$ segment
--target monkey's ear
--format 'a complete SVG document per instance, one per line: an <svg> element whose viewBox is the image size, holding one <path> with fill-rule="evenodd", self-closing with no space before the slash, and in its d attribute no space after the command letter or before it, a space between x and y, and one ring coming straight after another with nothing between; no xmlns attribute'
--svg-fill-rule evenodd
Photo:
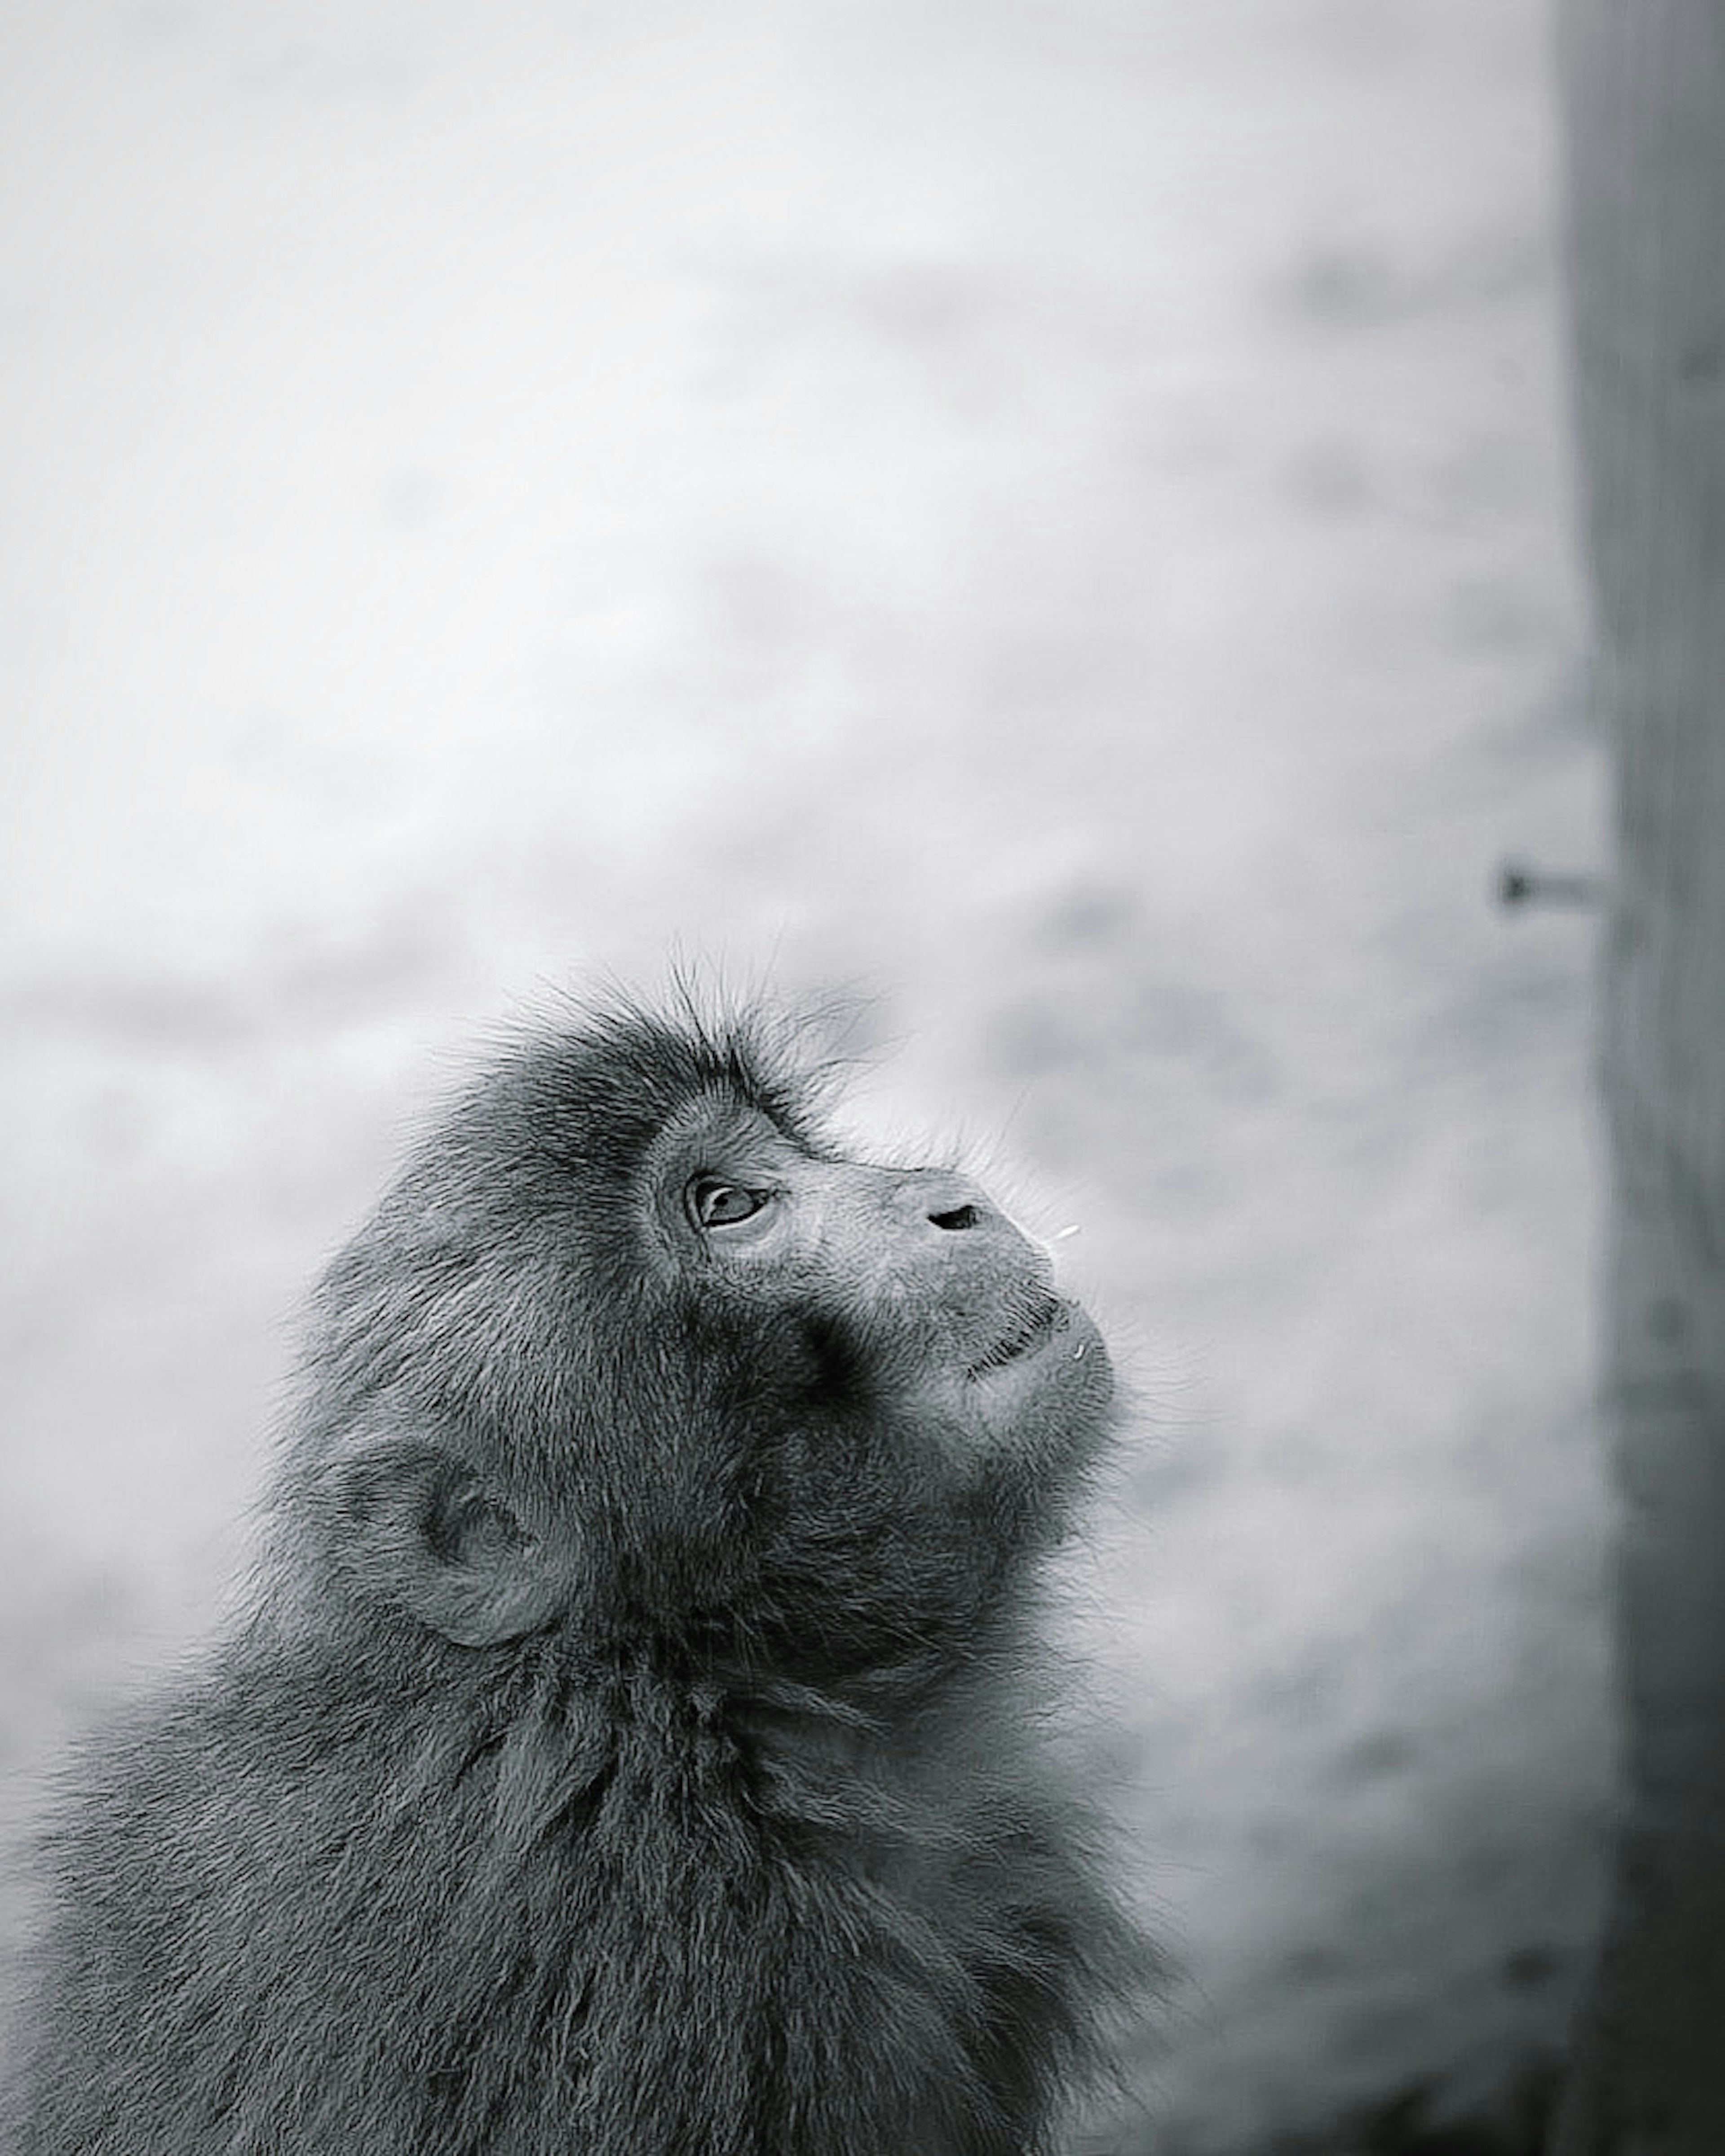
<svg viewBox="0 0 1725 2156"><path fill-rule="evenodd" d="M512 1509L468 1467L434 1445L401 1436L374 1440L342 1455L323 1483L326 1510L346 1568L360 1588L400 1606L458 1645L479 1647L517 1639L551 1621L566 1597L567 1575L544 1543L528 1531Z"/></svg>

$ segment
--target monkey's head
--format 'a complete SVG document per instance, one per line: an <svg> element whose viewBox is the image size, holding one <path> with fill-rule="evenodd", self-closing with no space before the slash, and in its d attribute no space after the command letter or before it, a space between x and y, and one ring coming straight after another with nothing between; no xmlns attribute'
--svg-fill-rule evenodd
<svg viewBox="0 0 1725 2156"><path fill-rule="evenodd" d="M599 1652L643 1649L724 1669L830 1677L942 1660L1017 1599L1017 1578L1058 1532L1103 1434L1112 1388L1105 1352L1089 1318L1053 1291L1047 1257L971 1184L945 1169L873 1166L845 1158L823 1138L803 1078L768 1028L745 1019L716 1027L622 1009L515 1049L459 1101L321 1283L304 1410L283 1492L324 1594L378 1624L404 1620L478 1650L558 1626Z"/></svg>

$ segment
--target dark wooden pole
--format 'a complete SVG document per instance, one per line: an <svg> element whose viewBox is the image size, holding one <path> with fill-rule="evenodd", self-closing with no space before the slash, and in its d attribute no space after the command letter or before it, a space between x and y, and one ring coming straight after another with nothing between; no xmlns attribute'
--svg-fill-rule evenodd
<svg viewBox="0 0 1725 2156"><path fill-rule="evenodd" d="M1604 1391L1622 1507L1616 1579L1622 1739L1622 1808L1606 1936L1553 2138L1553 2156L1725 2156L1725 0L1561 0L1568 133L1574 404L1600 698L1612 763L1616 849L1602 973L1601 1071L1612 1181Z"/></svg>

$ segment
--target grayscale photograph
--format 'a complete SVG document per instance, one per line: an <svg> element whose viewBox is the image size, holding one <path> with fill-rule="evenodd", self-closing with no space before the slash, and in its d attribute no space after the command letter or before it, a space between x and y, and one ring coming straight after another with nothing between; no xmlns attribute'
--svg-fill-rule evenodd
<svg viewBox="0 0 1725 2156"><path fill-rule="evenodd" d="M1691 0L70 0L0 21L0 2149L7 2156L1725 2156L1725 11Z"/></svg>

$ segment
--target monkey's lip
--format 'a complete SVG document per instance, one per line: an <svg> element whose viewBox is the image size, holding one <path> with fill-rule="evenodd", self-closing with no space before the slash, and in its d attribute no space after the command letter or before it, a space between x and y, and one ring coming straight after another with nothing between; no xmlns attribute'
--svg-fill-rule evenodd
<svg viewBox="0 0 1725 2156"><path fill-rule="evenodd" d="M1032 1302L1014 1316L1014 1323L966 1368L966 1378L973 1382L1011 1363L1033 1357L1058 1335L1066 1330L1071 1321L1073 1306L1051 1295L1040 1292Z"/></svg>

